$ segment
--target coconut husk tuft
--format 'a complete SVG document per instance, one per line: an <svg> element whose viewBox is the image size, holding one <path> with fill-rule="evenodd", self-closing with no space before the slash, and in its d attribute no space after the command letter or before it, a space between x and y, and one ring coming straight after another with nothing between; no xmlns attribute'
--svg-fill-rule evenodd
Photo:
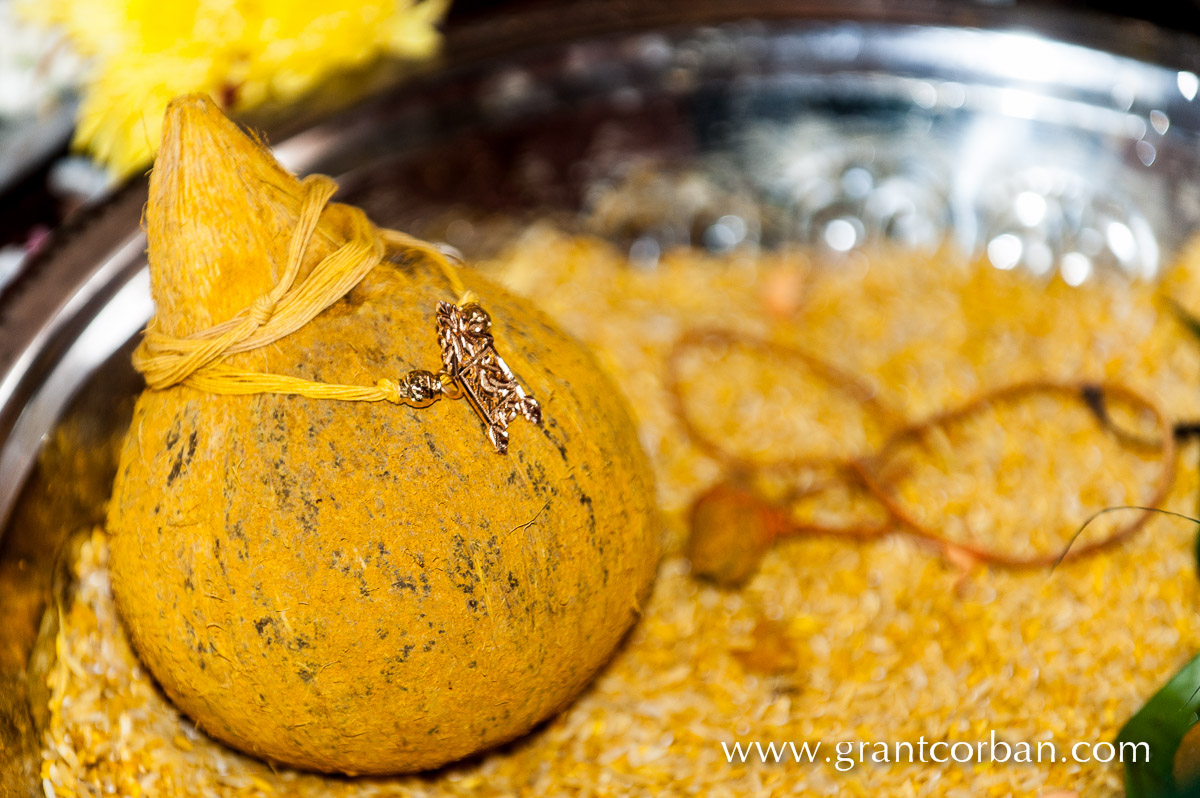
<svg viewBox="0 0 1200 798"><path fill-rule="evenodd" d="M265 148L242 132L205 94L179 96L169 104L164 121L162 148L151 175L145 218L152 286L163 331L172 335L184 335L225 320L270 289L283 269L302 203L303 192L300 181L281 167ZM309 246L300 276L347 239L339 228L337 206L330 206Z"/></svg>

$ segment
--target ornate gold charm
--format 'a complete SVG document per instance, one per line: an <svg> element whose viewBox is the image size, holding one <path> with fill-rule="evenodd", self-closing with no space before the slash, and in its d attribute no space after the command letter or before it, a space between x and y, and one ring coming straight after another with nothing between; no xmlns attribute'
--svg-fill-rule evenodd
<svg viewBox="0 0 1200 798"><path fill-rule="evenodd" d="M507 427L519 414L535 425L542 424L541 408L537 401L526 393L504 361L495 350L493 337L490 333L491 319L479 304L473 302L460 306L447 302L440 302L436 313L437 333L445 371L461 391L484 424L488 437L499 454L506 454L509 437Z"/></svg>

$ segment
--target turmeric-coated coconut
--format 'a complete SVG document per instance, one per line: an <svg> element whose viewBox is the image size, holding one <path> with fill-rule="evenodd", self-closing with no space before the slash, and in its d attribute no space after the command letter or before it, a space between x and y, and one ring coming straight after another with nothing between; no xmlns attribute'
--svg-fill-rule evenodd
<svg viewBox="0 0 1200 798"><path fill-rule="evenodd" d="M263 394L230 397L179 385L142 394L124 448L110 508L111 570L116 599L137 652L169 696L203 731L246 752L299 768L354 774L400 773L435 767L521 735L572 700L613 653L647 597L659 552L650 473L619 392L584 350L533 307L464 269L462 279L492 318L497 350L542 410L543 425L514 420L508 454L497 454L468 402L445 399L427 408ZM158 330L181 337L229 319L271 288L284 266L300 207L301 185L204 98L187 97L171 104L145 211ZM421 256L395 249L344 297L297 331L269 346L228 357L229 367L362 386L441 365L433 318L439 301L456 301L446 277ZM308 248L300 277L347 238L347 207L330 204Z"/></svg>

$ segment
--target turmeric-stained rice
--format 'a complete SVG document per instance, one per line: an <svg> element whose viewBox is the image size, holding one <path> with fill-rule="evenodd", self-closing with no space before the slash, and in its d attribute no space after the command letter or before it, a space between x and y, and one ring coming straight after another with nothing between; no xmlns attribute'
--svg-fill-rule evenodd
<svg viewBox="0 0 1200 798"><path fill-rule="evenodd" d="M656 471L670 543L651 602L626 645L583 697L532 735L505 748L428 776L343 780L277 769L211 742L175 711L136 662L115 613L106 571L106 535L97 529L81 548L75 586L61 621L43 768L46 795L642 796L857 795L870 796L1119 795L1123 789L1120 763L860 764L840 772L832 762L728 762L722 742L818 741L831 749L839 741L965 741L1054 742L1063 755L1073 743L1106 741L1200 646L1200 586L1194 563L1194 525L1159 517L1128 542L1056 569L1008 571L938 556L912 537L888 536L867 542L800 536L774 547L744 589L729 592L693 579L681 551L689 502L728 473L684 434L664 387L662 363L688 329L706 324L803 347L869 382L880 401L910 420L958 404L988 389L1026 379L1101 379L1126 383L1178 421L1200 418L1200 344L1173 317L1162 296L1200 309L1200 252L1185 253L1162 285L1135 284L1103 275L1079 287L988 267L947 248L932 255L882 249L829 262L802 250L710 256L689 249L670 252L654 270L635 269L608 243L536 225L484 269L535 300L594 351L627 392ZM1024 551L1060 547L1090 510L1143 496L1152 465L1089 430L1073 408L1037 401L1021 411L981 418L929 468L917 468L896 489L915 514L946 533ZM708 433L748 458L769 459L805 450L859 456L881 443L877 420L784 361L751 351L696 353L684 386ZM1178 475L1166 507L1186 514L1195 508L1197 446L1180 450Z"/></svg>

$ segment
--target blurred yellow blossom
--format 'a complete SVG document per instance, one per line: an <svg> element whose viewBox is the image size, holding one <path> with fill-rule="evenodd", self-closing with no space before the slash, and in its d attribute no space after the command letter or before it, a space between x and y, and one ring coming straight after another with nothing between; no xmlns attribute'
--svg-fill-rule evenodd
<svg viewBox="0 0 1200 798"><path fill-rule="evenodd" d="M291 0L19 0L18 11L30 21L62 26L76 49L93 62L79 113L76 145L85 148L117 174L126 175L148 165L160 142L162 113L171 97L196 90L209 93L220 105L237 113L267 100L291 101L332 71L361 66L383 55L418 59L433 55L440 41L436 27L450 0L323 0L318 4Z"/></svg>

